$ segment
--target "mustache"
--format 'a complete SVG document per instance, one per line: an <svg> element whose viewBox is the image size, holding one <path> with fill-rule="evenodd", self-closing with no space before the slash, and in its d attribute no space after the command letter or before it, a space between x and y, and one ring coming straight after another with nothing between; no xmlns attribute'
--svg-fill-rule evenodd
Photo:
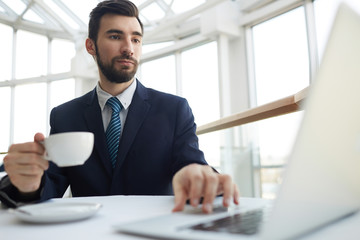
<svg viewBox="0 0 360 240"><path fill-rule="evenodd" d="M133 57L129 55L123 55L121 56L117 56L112 59L113 64L115 61L122 60L129 60L133 62L137 65L138 64L138 60Z"/></svg>

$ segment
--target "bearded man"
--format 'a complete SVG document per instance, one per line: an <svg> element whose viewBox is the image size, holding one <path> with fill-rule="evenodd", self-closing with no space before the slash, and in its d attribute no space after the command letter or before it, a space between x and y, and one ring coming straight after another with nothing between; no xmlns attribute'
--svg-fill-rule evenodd
<svg viewBox="0 0 360 240"><path fill-rule="evenodd" d="M110 0L100 2L90 15L88 38L85 43L87 51L96 61L99 71L99 81L94 90L80 97L54 108L50 116L51 134L75 131L85 131L94 133L95 139L93 152L84 165L71 167L59 167L43 158L44 148L40 142L44 140L44 135L40 133L35 134L34 141L10 146L8 155L4 159L4 165L8 176L2 179L0 186L0 198L3 203L13 207L26 202L36 202L62 196L70 185L72 197L118 195L175 195L174 211L181 211L187 199L194 206L198 205L201 197L203 197L203 212L211 212L215 195L222 194L224 206L228 206L232 201L238 204L239 192L229 176L217 173L207 163L202 152L199 148L193 114L186 100L180 97L164 93L144 87L135 77L142 50L143 26L139 18L138 10L132 2L125 0ZM117 121L115 135L113 121Z"/></svg>

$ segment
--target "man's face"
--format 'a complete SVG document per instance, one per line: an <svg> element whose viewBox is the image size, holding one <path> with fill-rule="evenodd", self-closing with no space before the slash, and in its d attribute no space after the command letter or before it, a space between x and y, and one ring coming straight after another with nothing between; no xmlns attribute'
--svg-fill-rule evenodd
<svg viewBox="0 0 360 240"><path fill-rule="evenodd" d="M142 33L140 24L135 17L129 17L112 14L106 14L101 19L97 40L95 44L96 54L96 60L100 71L110 82L119 83L127 82L132 80L137 70L142 48Z"/></svg>

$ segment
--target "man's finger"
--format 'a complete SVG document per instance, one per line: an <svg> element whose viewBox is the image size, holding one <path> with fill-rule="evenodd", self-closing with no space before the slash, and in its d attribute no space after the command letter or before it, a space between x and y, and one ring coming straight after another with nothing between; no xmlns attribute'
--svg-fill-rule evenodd
<svg viewBox="0 0 360 240"><path fill-rule="evenodd" d="M44 153L44 149L42 145L38 143L34 142L26 142L28 143L14 144L9 147L9 154L17 152L22 153L35 153L40 154L40 155Z"/></svg>
<svg viewBox="0 0 360 240"><path fill-rule="evenodd" d="M34 140L35 142L39 142L44 141L45 137L42 133L36 133L34 136Z"/></svg>
<svg viewBox="0 0 360 240"><path fill-rule="evenodd" d="M15 168L16 168L22 165L34 165L34 167L38 167L44 171L44 170L48 169L50 163L46 160L40 155L36 153L25 153L27 154L21 153L16 152L14 153L9 153L6 157L5 155L4 162L5 168L10 168L8 167L15 166Z"/></svg>
<svg viewBox="0 0 360 240"><path fill-rule="evenodd" d="M233 185L231 177L228 175L224 174L219 176L220 182L221 187L223 191L223 204L226 208L227 207L230 205L233 195Z"/></svg>
<svg viewBox="0 0 360 240"><path fill-rule="evenodd" d="M173 184L177 186L172 187L174 188L175 201L175 205L172 211L174 212L181 211L183 210L186 202L186 200L188 197L186 192L184 188L178 184L176 182L175 184Z"/></svg>
<svg viewBox="0 0 360 240"><path fill-rule="evenodd" d="M189 182L190 187L189 191L190 203L193 207L197 207L200 201L200 199L203 194L205 183L204 185L205 178L203 173L199 167L190 177Z"/></svg>
<svg viewBox="0 0 360 240"><path fill-rule="evenodd" d="M39 188L41 180L41 176L16 175L14 176L8 176L11 178L11 182L17 187L20 192L28 193L29 192L33 192L37 190Z"/></svg>
<svg viewBox="0 0 360 240"><path fill-rule="evenodd" d="M233 190L234 188L233 193L234 203L238 205L240 203L239 198L240 200L240 193L238 188L236 184L234 182L233 186Z"/></svg>
<svg viewBox="0 0 360 240"><path fill-rule="evenodd" d="M204 192L203 196L204 196L203 204L202 208L204 213L211 213L213 208L212 205L217 193L217 190L219 182L219 175L216 173L212 172L208 172L206 176L205 177L205 185Z"/></svg>

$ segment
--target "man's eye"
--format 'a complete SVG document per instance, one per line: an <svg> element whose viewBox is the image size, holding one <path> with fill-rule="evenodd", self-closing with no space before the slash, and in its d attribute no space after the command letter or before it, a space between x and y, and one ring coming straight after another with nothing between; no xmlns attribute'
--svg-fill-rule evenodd
<svg viewBox="0 0 360 240"><path fill-rule="evenodd" d="M112 35L111 34L110 39L116 39L114 40L120 39L120 37L116 35Z"/></svg>
<svg viewBox="0 0 360 240"><path fill-rule="evenodd" d="M139 39L134 39L132 40L136 43L141 43L141 40Z"/></svg>

